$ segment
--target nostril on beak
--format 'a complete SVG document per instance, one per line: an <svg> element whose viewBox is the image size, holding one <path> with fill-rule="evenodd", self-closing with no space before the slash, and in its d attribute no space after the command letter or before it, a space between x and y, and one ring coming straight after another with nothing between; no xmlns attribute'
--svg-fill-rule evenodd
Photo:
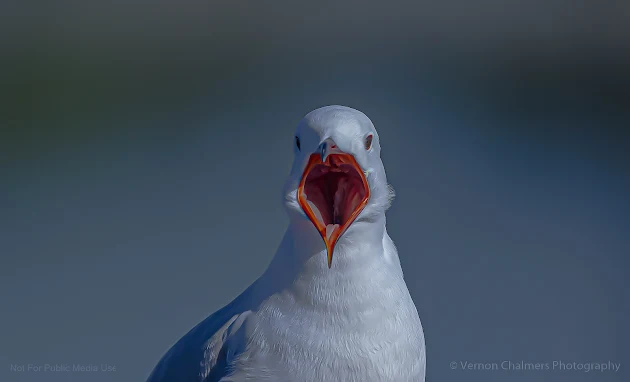
<svg viewBox="0 0 630 382"><path fill-rule="evenodd" d="M327 151L327 144L326 142L322 142L320 146L320 154L322 162L324 162L326 161Z"/></svg>

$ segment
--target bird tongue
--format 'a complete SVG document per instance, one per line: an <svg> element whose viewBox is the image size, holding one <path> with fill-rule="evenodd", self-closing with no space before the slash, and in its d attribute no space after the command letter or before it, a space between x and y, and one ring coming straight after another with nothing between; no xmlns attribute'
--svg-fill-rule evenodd
<svg viewBox="0 0 630 382"><path fill-rule="evenodd" d="M334 231L339 228L339 224L328 224L326 227L326 238L329 239Z"/></svg>
<svg viewBox="0 0 630 382"><path fill-rule="evenodd" d="M335 230L339 229L340 225L338 224L333 224L331 223L326 225L325 231L326 239L330 239L331 236ZM323 217L322 219L321 213L315 204L309 201L307 202L313 211L315 215L320 222L324 222Z"/></svg>

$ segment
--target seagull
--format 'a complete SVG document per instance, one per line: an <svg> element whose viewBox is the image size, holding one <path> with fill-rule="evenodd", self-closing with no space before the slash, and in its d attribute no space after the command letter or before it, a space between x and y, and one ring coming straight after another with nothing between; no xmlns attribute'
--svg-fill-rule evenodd
<svg viewBox="0 0 630 382"><path fill-rule="evenodd" d="M294 153L292 168L283 189L282 200L290 222L276 253L265 272L233 301L204 320L182 337L160 360L148 378L148 382L326 381L395 382L425 381L425 339L420 319L405 282L396 247L387 232L385 213L394 198L393 188L388 184L380 154L381 148L378 135L371 120L363 112L344 106L326 106L310 112L299 122L291 142Z"/></svg>

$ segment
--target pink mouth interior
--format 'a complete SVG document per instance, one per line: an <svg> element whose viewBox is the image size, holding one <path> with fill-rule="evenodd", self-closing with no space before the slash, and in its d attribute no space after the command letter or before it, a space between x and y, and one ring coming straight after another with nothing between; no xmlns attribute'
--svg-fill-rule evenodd
<svg viewBox="0 0 630 382"><path fill-rule="evenodd" d="M356 168L350 164L341 164L331 159L330 164L318 164L308 173L304 186L304 192L306 196L306 200L316 217L326 228L326 235L328 238L337 227L344 227L366 196L366 191L361 177Z"/></svg>

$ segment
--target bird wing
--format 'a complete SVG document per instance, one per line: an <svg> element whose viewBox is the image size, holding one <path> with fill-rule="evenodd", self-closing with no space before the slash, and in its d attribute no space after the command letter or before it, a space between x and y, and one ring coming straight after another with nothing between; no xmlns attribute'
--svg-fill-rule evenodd
<svg viewBox="0 0 630 382"><path fill-rule="evenodd" d="M150 375L147 382L217 382L229 373L231 361L243 351L246 341L244 330L241 330L243 324L252 312L248 310L239 312L234 305L230 304L207 318L191 330L183 337L164 355Z"/></svg>
<svg viewBox="0 0 630 382"><path fill-rule="evenodd" d="M232 364L235 358L244 351L247 343L248 336L246 323L255 317L251 310L255 311L261 302L265 300L282 287L284 278L274 275L273 285L269 287L259 288L263 275L230 303L207 318L192 329L174 345L160 360L148 378L147 382L216 382L227 379L232 372ZM293 245L291 237L287 229L277 252L285 252ZM291 273L283 273L281 276L291 279ZM273 263L281 259L274 257Z"/></svg>

